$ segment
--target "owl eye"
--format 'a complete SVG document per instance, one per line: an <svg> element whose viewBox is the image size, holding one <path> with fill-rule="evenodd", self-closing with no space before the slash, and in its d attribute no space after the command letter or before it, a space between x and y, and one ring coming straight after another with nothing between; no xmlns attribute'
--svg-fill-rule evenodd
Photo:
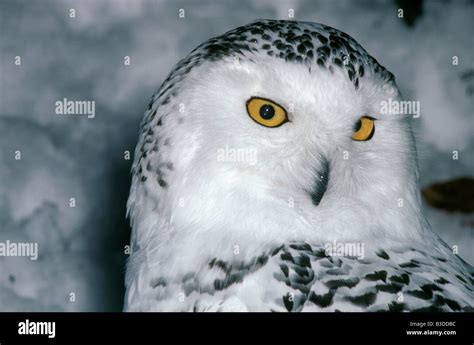
<svg viewBox="0 0 474 345"><path fill-rule="evenodd" d="M287 114L285 109L276 103L268 99L257 97L251 97L246 103L247 112L252 119L259 124L271 128L278 127L287 122L288 122Z"/></svg>
<svg viewBox="0 0 474 345"><path fill-rule="evenodd" d="M362 116L357 122L354 127L354 134L352 135L352 139L356 141L366 141L370 140L373 136L375 131L375 124L374 122L376 119L372 117L368 116Z"/></svg>

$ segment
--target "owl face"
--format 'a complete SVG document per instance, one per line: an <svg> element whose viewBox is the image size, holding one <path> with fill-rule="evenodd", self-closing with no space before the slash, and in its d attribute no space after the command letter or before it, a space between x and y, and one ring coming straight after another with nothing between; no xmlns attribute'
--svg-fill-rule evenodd
<svg viewBox="0 0 474 345"><path fill-rule="evenodd" d="M209 207L208 211L214 219L236 211L239 219L272 218L276 210L294 211L297 206L307 222L319 213L318 207L332 210L345 202L355 208L367 205L366 200L380 200L379 194L386 192L388 179L394 170L400 169L399 175L405 174L412 142L406 118L386 116L380 112L380 103L388 98L397 99L398 89L380 83L376 78L364 80L356 91L342 72L313 69L263 56L255 61L230 59L203 66L188 76L187 85L178 98L183 110L175 114L182 122L175 127L170 121L175 156L190 158L180 169L186 175L176 176L170 187L182 185L181 193L184 199L190 198L189 193L198 196ZM204 214L196 211L201 218ZM203 203L195 201L195 206Z"/></svg>
<svg viewBox="0 0 474 345"><path fill-rule="evenodd" d="M173 170L139 183L137 177L135 189L146 189L146 196L153 200L154 209L159 210L184 241L214 241L220 247L245 243L242 248L259 247L263 244L274 245L279 241L308 240L360 239L364 237L406 235L407 223L394 224L389 231L384 224L391 223L394 218L411 218L412 212L419 213L419 201L416 194L416 167L414 142L407 117L382 114L381 102L401 99L393 81L387 81L386 74L379 73L362 58L357 65L359 79L355 83L348 69L338 63L322 66L316 58L299 63L276 57L265 50L251 50L242 54L233 53L203 62L186 71L184 78L178 77L179 89L171 101L158 106L156 119L149 119L153 137L164 145L144 158L153 167L172 163ZM197 59L191 56L178 72ZM147 204L131 195L132 203ZM406 208L396 206L400 199L405 201ZM167 98L165 88L158 97Z"/></svg>

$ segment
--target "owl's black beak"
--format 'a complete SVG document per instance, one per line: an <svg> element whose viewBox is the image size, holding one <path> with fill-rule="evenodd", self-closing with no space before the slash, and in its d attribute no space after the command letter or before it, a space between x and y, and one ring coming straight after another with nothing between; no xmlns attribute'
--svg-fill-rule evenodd
<svg viewBox="0 0 474 345"><path fill-rule="evenodd" d="M313 185L309 193L311 197L313 205L318 206L321 201L327 189L328 183L329 182L330 168L328 160L324 159L321 167L316 173L315 180Z"/></svg>

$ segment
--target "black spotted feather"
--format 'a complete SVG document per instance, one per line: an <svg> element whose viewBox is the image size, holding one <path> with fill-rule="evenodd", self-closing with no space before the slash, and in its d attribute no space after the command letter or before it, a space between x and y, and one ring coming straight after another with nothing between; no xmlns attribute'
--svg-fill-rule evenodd
<svg viewBox="0 0 474 345"><path fill-rule="evenodd" d="M295 243L288 245L282 245L247 262L225 262L216 258L211 259L205 269L198 273L192 273L173 283L171 289L183 291L189 303L183 303L183 310L190 309L196 311L214 310L219 311L233 310L297 312L304 311L365 311L369 312L406 311L438 311L443 312L474 311L474 271L472 267L454 254L449 258L433 255L418 248L409 248L378 249L371 253L366 253L364 258L341 256L328 256L323 245L311 245L307 243ZM165 284L159 277L156 281L156 286L162 289ZM232 301L230 308L225 302ZM166 293L159 298L166 298Z"/></svg>

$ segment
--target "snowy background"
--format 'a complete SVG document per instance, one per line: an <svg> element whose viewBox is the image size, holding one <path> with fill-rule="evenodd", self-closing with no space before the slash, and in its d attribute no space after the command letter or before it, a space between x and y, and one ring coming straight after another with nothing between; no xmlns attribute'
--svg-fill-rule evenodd
<svg viewBox="0 0 474 345"><path fill-rule="evenodd" d="M288 18L288 9L294 9L295 19L325 23L348 33L394 74L406 99L421 101L421 117L416 123L422 186L460 176L472 175L474 171L474 54L474 1L424 1L421 15L403 19L398 18L397 11L403 1L187 1L142 1L68 0L36 1L0 1L0 241L39 242L39 258L36 262L24 257L0 257L0 311L104 311L121 309L125 260L124 247L128 242L130 230L124 213L130 181L130 161L124 159L124 150L133 152L141 119L150 98L175 63L202 41L258 18ZM448 213L425 205L427 215L433 227L448 243L458 245L461 256L474 264L474 214ZM54 103L63 99L96 101L96 117L56 115ZM132 65L124 66L124 56L130 56ZM179 8L185 9L185 19L178 18ZM459 151L459 160L452 160L453 150ZM75 198L77 207L70 207L69 198ZM76 9L76 18L70 18L70 8ZM15 65L15 56L21 56L21 65ZM21 160L15 160L15 151L21 151ZM453 55L458 57L459 65L453 65ZM70 301L70 293L75 293L75 301Z"/></svg>

